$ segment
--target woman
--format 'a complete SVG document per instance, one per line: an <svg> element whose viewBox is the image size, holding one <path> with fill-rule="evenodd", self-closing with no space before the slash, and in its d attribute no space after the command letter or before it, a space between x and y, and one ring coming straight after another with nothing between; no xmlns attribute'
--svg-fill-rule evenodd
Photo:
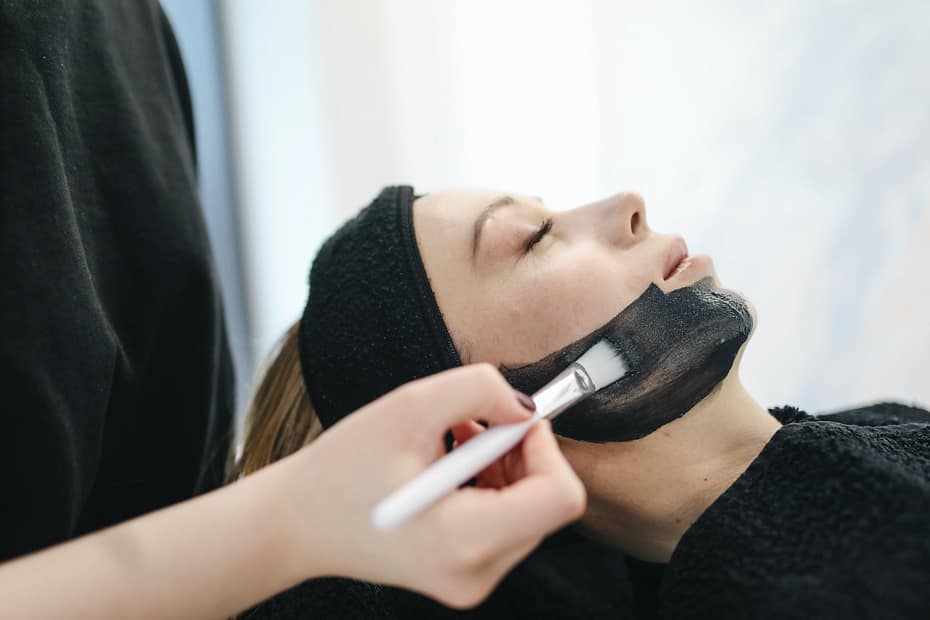
<svg viewBox="0 0 930 620"><path fill-rule="evenodd" d="M688 255L683 239L650 231L642 199L626 193L567 212L553 213L537 198L468 191L440 192L415 199L411 187L391 187L327 241L314 262L306 313L288 336L282 350L300 352L300 368L280 356L265 379L252 406L240 472L249 473L299 447L357 407L404 381L472 361L499 365L514 385L530 391L574 359L593 341L607 337L630 357L632 373L587 403L565 413L553 423L564 453L588 489L589 506L578 527L553 537L510 575L487 603L470 613L477 617L733 617L872 614L907 616L930 608L930 530L922 517L930 507L930 416L919 410L895 407L846 414L841 423L822 421L790 408L768 412L741 386L738 365L755 320L748 302L721 287L709 257ZM358 582L312 581L256 610L254 617L321 616L373 618L438 617L457 614L404 592ZM482 473L478 484L494 484L511 474L504 465ZM451 429L459 442L481 430L469 422Z"/></svg>

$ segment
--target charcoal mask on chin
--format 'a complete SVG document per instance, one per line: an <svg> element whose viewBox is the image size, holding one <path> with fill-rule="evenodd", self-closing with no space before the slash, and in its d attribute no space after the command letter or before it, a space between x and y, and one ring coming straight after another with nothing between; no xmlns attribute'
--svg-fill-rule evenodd
<svg viewBox="0 0 930 620"><path fill-rule="evenodd" d="M667 294L653 284L638 298L598 330L534 363L513 367L502 366L502 373L514 387L528 393L535 392L602 338L618 348L630 370L623 378L563 413L553 421L554 432L567 438L596 442L628 441L645 436L683 415L716 388L729 372L740 348L752 331L753 321L746 302L736 293L715 286L711 277Z"/></svg>

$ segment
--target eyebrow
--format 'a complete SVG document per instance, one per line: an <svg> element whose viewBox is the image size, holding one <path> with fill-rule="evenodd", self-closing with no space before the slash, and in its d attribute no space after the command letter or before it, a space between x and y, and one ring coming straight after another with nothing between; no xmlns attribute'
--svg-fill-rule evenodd
<svg viewBox="0 0 930 620"><path fill-rule="evenodd" d="M516 202L512 196L506 195L495 200L486 206L477 217L474 224L472 244L472 260L474 260L477 254L479 241L484 224L490 219L494 211L505 206L513 205Z"/></svg>

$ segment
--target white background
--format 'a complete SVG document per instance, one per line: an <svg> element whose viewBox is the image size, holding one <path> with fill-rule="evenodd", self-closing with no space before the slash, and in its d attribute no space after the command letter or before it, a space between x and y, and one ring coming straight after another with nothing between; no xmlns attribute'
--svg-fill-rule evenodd
<svg viewBox="0 0 930 620"><path fill-rule="evenodd" d="M542 195L549 204L567 208L625 189L643 193L653 229L684 233L692 251L712 254L724 283L744 292L756 305L761 321L744 359L742 376L765 406L789 403L817 411L887 398L930 405L930 2L682 2L426 0L226 0L220 4L231 99L235 173L249 314L255 355L260 357L303 309L309 263L322 239L387 184L410 183L423 192L461 184Z"/></svg>

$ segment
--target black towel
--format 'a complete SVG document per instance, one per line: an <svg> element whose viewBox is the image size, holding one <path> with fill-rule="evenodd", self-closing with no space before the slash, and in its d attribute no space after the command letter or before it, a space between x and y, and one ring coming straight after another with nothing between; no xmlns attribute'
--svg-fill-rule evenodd
<svg viewBox="0 0 930 620"><path fill-rule="evenodd" d="M367 620L471 619L708 618L930 618L930 413L917 408L888 404L815 417L790 407L771 411L785 425L744 473L685 534L668 566L641 563L585 538L568 528L548 539L503 581L490 599L473 610L454 611L407 591L336 579L311 580L251 610L245 617L254 620L314 617Z"/></svg>
<svg viewBox="0 0 930 620"><path fill-rule="evenodd" d="M886 404L817 418L789 408L775 412L785 423L745 473L712 505L686 533L675 550L659 595L662 618L930 618L930 413L915 408Z"/></svg>
<svg viewBox="0 0 930 620"><path fill-rule="evenodd" d="M421 260L415 236L413 214L414 190L408 186L386 187L371 203L345 224L325 242L313 262L310 278L310 294L300 323L299 342L301 366L311 401L324 427L329 427L346 415L404 383L461 365L458 353L446 328Z"/></svg>

